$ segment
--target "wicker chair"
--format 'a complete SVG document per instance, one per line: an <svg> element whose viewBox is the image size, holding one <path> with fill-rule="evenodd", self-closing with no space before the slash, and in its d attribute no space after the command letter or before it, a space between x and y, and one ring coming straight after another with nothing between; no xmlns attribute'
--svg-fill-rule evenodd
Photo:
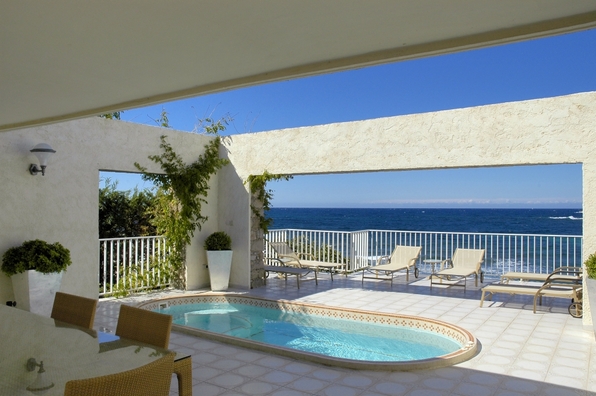
<svg viewBox="0 0 596 396"><path fill-rule="evenodd" d="M89 396L165 396L169 395L173 369L174 353L170 353L150 363L138 368L120 373L86 379L74 380L68 381L65 385L64 396L78 396L82 395Z"/></svg>
<svg viewBox="0 0 596 396"><path fill-rule="evenodd" d="M89 329L93 328L94 319L98 300L60 292L56 292L55 298L51 314L51 318L67 323Z"/></svg>
<svg viewBox="0 0 596 396"><path fill-rule="evenodd" d="M172 316L145 310L125 305L121 305L116 331L116 335L166 349L168 348L169 340L172 324ZM180 396L192 396L192 358L188 356L174 361L174 372L177 376L179 392Z"/></svg>
<svg viewBox="0 0 596 396"><path fill-rule="evenodd" d="M125 305L121 305L115 334L121 337L149 344L160 348L167 349L172 325L172 316Z"/></svg>

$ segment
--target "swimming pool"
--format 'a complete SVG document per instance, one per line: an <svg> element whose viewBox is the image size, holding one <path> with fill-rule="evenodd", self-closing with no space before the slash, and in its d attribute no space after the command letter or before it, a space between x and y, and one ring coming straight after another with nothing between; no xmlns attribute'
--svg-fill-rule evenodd
<svg viewBox="0 0 596 396"><path fill-rule="evenodd" d="M443 322L408 316L384 314L285 301L275 301L258 298L225 294L205 294L199 296L165 299L142 304L143 308L158 311L172 315L175 328L183 332L238 345L326 364L350 368L403 370L451 365L468 359L476 353L477 343L473 335L463 329Z"/></svg>

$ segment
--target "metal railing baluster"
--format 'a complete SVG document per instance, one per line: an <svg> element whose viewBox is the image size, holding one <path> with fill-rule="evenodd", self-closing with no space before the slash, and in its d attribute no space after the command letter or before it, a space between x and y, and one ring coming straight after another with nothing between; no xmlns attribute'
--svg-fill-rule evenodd
<svg viewBox="0 0 596 396"><path fill-rule="evenodd" d="M162 277L159 266L152 267L152 263L164 262L166 258L165 237L161 236L152 236L148 237L116 238L99 239L99 274L100 296L109 296L115 293L119 287L131 292L143 290L155 286L168 286L170 281L162 282ZM147 274L157 280L156 284L148 283L143 275ZM139 281L134 281L134 271L141 277Z"/></svg>

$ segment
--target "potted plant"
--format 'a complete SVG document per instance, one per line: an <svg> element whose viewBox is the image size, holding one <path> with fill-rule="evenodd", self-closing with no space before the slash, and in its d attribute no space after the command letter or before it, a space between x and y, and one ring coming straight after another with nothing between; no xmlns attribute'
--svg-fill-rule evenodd
<svg viewBox="0 0 596 396"><path fill-rule="evenodd" d="M231 239L229 235L221 230L213 233L207 237L204 243L204 247L207 253L207 259L210 279L211 289L214 291L222 291L228 289L231 267L232 260Z"/></svg>
<svg viewBox="0 0 596 396"><path fill-rule="evenodd" d="M51 244L41 240L29 240L18 246L10 248L2 255L1 271L11 278L15 300L18 308L46 316L50 316L55 294L59 289L63 272L71 264L70 251L58 242Z"/></svg>

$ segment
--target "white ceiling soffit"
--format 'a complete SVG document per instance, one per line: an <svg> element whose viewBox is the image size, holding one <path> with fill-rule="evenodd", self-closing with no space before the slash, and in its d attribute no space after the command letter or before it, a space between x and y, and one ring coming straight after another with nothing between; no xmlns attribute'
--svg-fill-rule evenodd
<svg viewBox="0 0 596 396"><path fill-rule="evenodd" d="M0 130L4 130L77 118L262 83L480 47L596 27L596 0L341 0L304 0L298 1L258 0L125 0L82 1L78 0L0 0Z"/></svg>

